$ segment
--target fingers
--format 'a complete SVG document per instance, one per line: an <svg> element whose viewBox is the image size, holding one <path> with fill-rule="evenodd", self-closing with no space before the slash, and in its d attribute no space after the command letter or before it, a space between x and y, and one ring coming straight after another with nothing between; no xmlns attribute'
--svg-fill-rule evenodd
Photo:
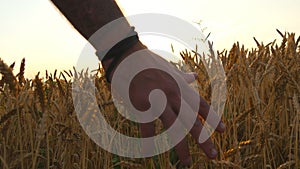
<svg viewBox="0 0 300 169"><path fill-rule="evenodd" d="M215 129L216 131L221 133L225 131L226 127L224 123L221 120L219 116L214 110L210 108L209 104L205 101L205 99L198 94L195 90L188 85L184 85L186 86L183 86L184 90L182 93L184 99L192 108L194 110L198 109L198 114L211 126L216 127Z"/></svg>
<svg viewBox="0 0 300 169"><path fill-rule="evenodd" d="M183 89L182 93L183 99L181 98L179 92L177 95L173 93L172 99L171 97L169 103L173 110L174 114L177 115L181 122L187 127L192 125L190 132L193 137L202 149L209 159L215 159L218 153L214 146L214 145L207 131L203 126L198 117L195 113L197 111L212 127L216 126L216 131L223 132L225 129L225 127L218 116L214 111L210 110L210 107L206 101L194 90L186 83L183 83L182 89ZM178 111L183 111L185 115L183 115ZM218 122L220 124L214 124Z"/></svg>
<svg viewBox="0 0 300 169"><path fill-rule="evenodd" d="M203 98L190 87L188 86L186 86L187 92L185 90L184 93L186 93L186 98L189 100L188 102L190 103L193 103L189 101L199 100L199 99L196 99L196 97L200 97L200 103L199 111L198 112L204 120L206 120L211 124L214 122L212 121L219 118L216 112L210 108L209 104L206 102L204 98ZM197 77L197 75L195 72L185 73L175 68L177 71L184 79L187 83L191 83L194 82ZM220 133L224 132L226 128L225 124L221 121L216 125L216 131L220 132ZM207 119L208 115L210 115L210 118L214 120L208 120ZM192 95L189 94L191 93ZM192 97L193 97L195 98L191 98Z"/></svg>
<svg viewBox="0 0 300 169"><path fill-rule="evenodd" d="M207 157L211 159L215 159L217 157L218 153L218 152L215 148L213 143L210 137L205 141L204 142L200 140L202 135L207 134L207 133L205 129L199 119L197 119L192 128L190 131L191 134L196 141L198 145L199 145L206 155ZM208 137L209 136L204 136L204 138ZM201 133L201 137L200 135Z"/></svg>
<svg viewBox="0 0 300 169"><path fill-rule="evenodd" d="M196 79L198 75L194 72L189 73L185 73L176 68L175 69L188 84L183 85L183 87L184 89L182 94L187 103L191 103L190 104L193 109L196 107L199 107L198 114L207 122L212 126L216 126L216 131L221 133L225 131L226 127L224 123L221 120L216 112L212 109L211 110L209 105L205 100L205 99L198 94L195 90L188 85L189 84L196 80ZM200 100L198 103L194 102L198 100ZM214 124L217 122L218 122L218 124ZM200 107L199 105L200 103Z"/></svg>
<svg viewBox="0 0 300 169"><path fill-rule="evenodd" d="M216 131L223 133L225 131L226 127L224 123L222 121L217 113L211 108L210 107L208 103L207 103L205 99L200 96L200 107L198 112L205 121L209 124L213 126L215 125L213 124L217 122L219 123L216 125Z"/></svg>
<svg viewBox="0 0 300 169"><path fill-rule="evenodd" d="M151 123L140 123L141 137L144 138L151 137L155 136L155 127L153 122L149 122Z"/></svg>
<svg viewBox="0 0 300 169"><path fill-rule="evenodd" d="M181 125L174 124L177 118L177 116L172 109L173 108L167 107L163 114L160 117L161 120L165 128L166 129L167 129L172 126L173 127L171 131L168 134L170 138L171 141L177 140L175 139L181 136L180 135L184 134L185 135L184 127ZM175 150L182 165L186 166L190 166L191 164L191 159L187 142L185 137L183 137L183 139L175 146Z"/></svg>
<svg viewBox="0 0 300 169"><path fill-rule="evenodd" d="M184 111L184 115L178 114L179 117L182 122L187 128L188 125L189 127L191 123L192 125L190 129L190 133L207 156L208 158L212 159L216 158L216 157L218 153L214 146L211 139L206 130L203 126L198 117L193 110L185 100L181 100L182 104L181 103L182 108L181 111ZM174 110L175 112L180 110Z"/></svg>
<svg viewBox="0 0 300 169"><path fill-rule="evenodd" d="M142 138L152 137L155 136L155 127L154 122L151 122L147 123L140 123L140 133ZM152 152L154 153L155 149L155 147L154 142L145 142L147 143L142 142L142 153L145 154L149 154L147 153Z"/></svg>
<svg viewBox="0 0 300 169"><path fill-rule="evenodd" d="M179 156L180 164L183 166L190 166L192 162L192 160L190 156L189 151L187 140L185 137L183 140L178 143L175 147L175 151L176 151L178 158Z"/></svg>

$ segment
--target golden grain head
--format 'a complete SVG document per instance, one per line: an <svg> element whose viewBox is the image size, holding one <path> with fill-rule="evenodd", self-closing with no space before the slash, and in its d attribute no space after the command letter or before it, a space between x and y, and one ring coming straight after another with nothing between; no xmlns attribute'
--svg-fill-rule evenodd
<svg viewBox="0 0 300 169"><path fill-rule="evenodd" d="M221 135L213 135L213 141L219 150L219 156L214 160L208 160L203 154L200 147L196 145L191 136L187 137L190 144L190 150L194 162L193 169L205 168L245 168L249 169L266 168L300 168L299 121L300 117L299 104L300 97L299 81L300 53L298 45L300 38L295 41L294 34L284 34L278 30L278 32L282 37L282 42L278 45L274 42L265 45L255 40L258 47L250 51L238 43L234 44L231 50L217 53L222 62L226 75L228 95L225 104L223 119L227 126L227 130ZM175 168L171 162L173 157L167 152L156 157L144 159L131 159L111 154L97 146L86 134L81 127L74 110L73 99L70 94L72 83L68 78L73 78L79 82L85 82L89 72L84 70L62 71L59 75L56 70L53 74L47 72L45 80L39 77L39 73L33 80L24 80L25 64L25 59L22 60L18 77L18 81L12 70L13 66L10 67L0 58L0 72L2 78L0 84L0 168L108 168L118 169L133 168ZM96 78L96 91L98 105L111 126L126 135L138 138L139 129L138 125L131 122L119 114L113 104L108 85L103 76L104 70L99 66ZM202 62L205 56L186 50L179 54L191 70L199 74L197 82L201 88L199 92L209 101L212 93L209 78L204 66L217 64L213 59ZM94 114L83 114L84 117L95 120ZM155 123L161 126L155 128L161 132L163 128L161 123ZM180 69L184 69L181 63L174 63ZM87 110L92 110L87 103Z"/></svg>

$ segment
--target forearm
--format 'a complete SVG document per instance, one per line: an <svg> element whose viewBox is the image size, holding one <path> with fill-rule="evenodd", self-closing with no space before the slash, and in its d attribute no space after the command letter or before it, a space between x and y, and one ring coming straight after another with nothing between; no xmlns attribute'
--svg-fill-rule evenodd
<svg viewBox="0 0 300 169"><path fill-rule="evenodd" d="M88 40L91 45L97 50L97 55L103 66L106 71L111 63L113 59L106 59L104 62L103 58L108 51L115 45L122 40L128 38L132 32L130 25L124 17L120 9L114 0L51 0L53 3L69 21L73 26L84 38ZM139 41L137 44L129 48L128 48L127 52L121 54L122 59L127 56L131 53L135 51L144 47Z"/></svg>
<svg viewBox="0 0 300 169"><path fill-rule="evenodd" d="M80 34L87 39L88 39L99 29L108 23L118 18L123 17L123 14L114 0L51 0L53 3L69 21Z"/></svg>

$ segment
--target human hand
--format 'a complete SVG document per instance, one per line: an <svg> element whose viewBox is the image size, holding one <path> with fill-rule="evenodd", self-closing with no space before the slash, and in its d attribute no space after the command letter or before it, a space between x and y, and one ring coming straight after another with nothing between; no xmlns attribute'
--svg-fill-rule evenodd
<svg viewBox="0 0 300 169"><path fill-rule="evenodd" d="M199 114L205 121L210 113L211 119L217 119L218 115L212 110L210 110L209 104L188 84L193 82L196 77L196 73L185 73L180 71L168 62L149 50L139 42L123 54L121 63L115 67L109 78L112 84L112 93L119 95L126 107L131 105L138 113L134 117L140 122L141 137L146 138L155 136L155 128L153 120L159 118L162 122L165 128L168 129L174 125L177 118L180 119L182 125L178 125L168 133L175 146L175 150L183 166L191 166L191 159L186 139L183 137L178 140L185 132L184 128L187 128L189 132L210 160L216 158L218 153L213 144L211 138L204 140L200 140L201 132L205 133L203 125L198 117ZM226 127L222 121L206 121L210 124L217 123L216 131L221 133L224 132ZM146 152L153 151L155 145L148 142L142 150ZM179 118L179 114L182 110L182 104L187 107L186 111ZM160 93L152 94L157 88L165 94L160 96ZM104 69L109 66L110 62L102 62ZM164 96L167 102L164 102ZM143 70L138 72L135 70ZM142 69L151 67L149 69Z"/></svg>

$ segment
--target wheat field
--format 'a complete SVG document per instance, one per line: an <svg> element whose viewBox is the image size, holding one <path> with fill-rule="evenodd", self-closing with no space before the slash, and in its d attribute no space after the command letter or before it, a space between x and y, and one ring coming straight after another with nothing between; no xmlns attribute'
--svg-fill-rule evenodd
<svg viewBox="0 0 300 169"><path fill-rule="evenodd" d="M259 169L263 168L272 169L300 169L300 37L297 40L294 33L282 33L278 31L282 38L280 42L275 41L266 45L255 40L258 46L250 50L245 48L238 43L234 44L231 50L218 52L218 56L221 60L227 77L227 97L223 119L228 128L222 135L214 134L212 138L219 152L219 156L214 160L208 160L192 138L188 136L190 150L193 160L192 169L210 169L214 168L227 169L235 168L240 169ZM85 133L81 127L74 110L72 95L72 78L84 82L87 76L91 76L85 71L72 70L48 73L42 78L38 73L34 79L28 79L24 77L25 67L25 58L21 63L18 74L14 75L12 70L16 69L14 64L8 66L1 58L0 61L0 120L0 168L7 169L19 168L24 169L72 169L130 169L134 168L143 169L169 169L176 168L177 159L174 150L148 159L134 159L122 157L109 153L97 146ZM118 114L112 102L108 84L103 76L104 70L100 67L92 76L96 81L98 107L106 112L104 116L115 129L127 135L138 136L138 125L125 119ZM185 64L189 65L190 69L198 74L197 82L201 88L198 92L210 102L211 92L210 82L205 79L209 78L205 71L204 64L196 53L183 51L181 55ZM157 122L157 130L161 130L161 124ZM94 118L87 116L91 121Z"/></svg>

